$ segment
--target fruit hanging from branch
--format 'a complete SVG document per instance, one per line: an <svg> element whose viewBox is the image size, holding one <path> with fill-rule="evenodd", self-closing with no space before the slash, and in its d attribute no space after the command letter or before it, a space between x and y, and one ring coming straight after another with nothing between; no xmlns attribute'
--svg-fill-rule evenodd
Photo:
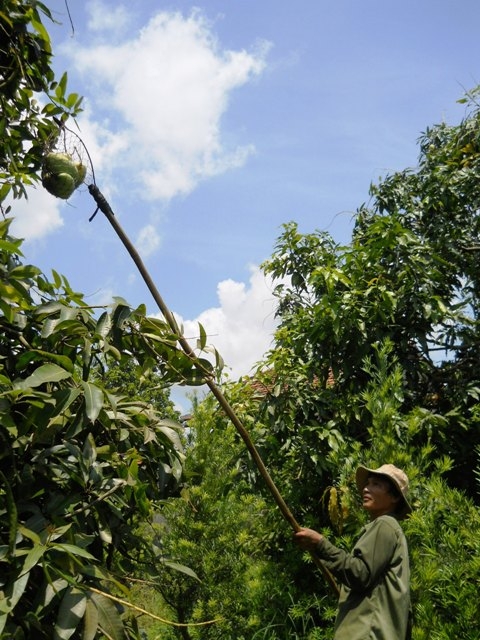
<svg viewBox="0 0 480 640"><path fill-rule="evenodd" d="M42 172L42 184L47 191L56 197L63 199L68 199L73 193L85 180L87 169L81 162L75 162L71 155L64 153L50 152L45 157Z"/></svg>

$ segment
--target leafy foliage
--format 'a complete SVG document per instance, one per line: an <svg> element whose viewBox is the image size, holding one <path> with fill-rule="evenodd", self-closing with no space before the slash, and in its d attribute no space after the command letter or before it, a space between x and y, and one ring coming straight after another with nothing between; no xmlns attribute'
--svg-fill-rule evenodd
<svg viewBox="0 0 480 640"><path fill-rule="evenodd" d="M478 340L478 191L479 177L478 150L479 111L471 100L465 120L456 126L438 125L421 136L418 168L389 176L371 188L372 204L359 208L351 243L339 247L327 233L300 234L295 223L286 224L272 256L263 266L277 281L279 327L272 350L260 364L254 380L242 380L228 389L234 406L249 430L281 493L302 523L322 531L341 548L351 549L365 520L357 494L354 477L357 464L378 465L388 461L405 468L411 480L414 515L404 525L411 549L414 640L454 638L472 639L478 616L478 489L479 411ZM290 536L245 453L238 449L234 455L239 476L234 486L224 477L219 487L212 483L210 467L198 465L203 458L220 471L219 459L234 467L232 444L208 399L192 423L198 438L190 455L197 461L198 481L191 479L188 494L200 500L190 509L173 500L169 517L180 518L183 543L192 559L199 548L201 554L193 564L206 582L177 592L176 598L203 607L205 601L219 602L217 594L222 591L225 604L235 592L238 606L225 608L230 627L222 625L223 638L288 638L324 640L331 638L335 603L327 587L289 541ZM264 495L265 505L255 518L262 519L248 553L240 544L235 557L224 554L230 564L223 575L208 571L217 578L214 585L201 571L206 564L205 537L225 522L225 502L233 514L251 493ZM246 596L257 625L245 632L244 596L231 587L239 574L248 588L244 565L252 554L259 553L264 565L257 577L258 593L272 593L257 610L255 592ZM197 630L193 638L216 637L214 628ZM208 510L204 521L199 514L206 504L215 504L217 513ZM209 438L201 430L209 425Z"/></svg>
<svg viewBox="0 0 480 640"><path fill-rule="evenodd" d="M41 19L54 20L49 10L43 3L36 0L4 0L0 12L0 129L2 144L0 154L0 204L11 191L15 198L25 196L25 186L40 181L39 173L46 145L57 135L59 124L80 112L82 99L77 93L67 94L67 76L66 72L57 82L51 64L52 52L49 34Z"/></svg>
<svg viewBox="0 0 480 640"><path fill-rule="evenodd" d="M163 610L179 622L149 628L165 638L199 639L329 640L336 605L327 588L290 542L289 534L230 425L210 397L194 409L187 469L179 497L173 495L182 470L181 435L163 390L171 383L200 383L202 377L178 346L178 336L161 320L146 317L143 305L133 310L122 298L96 316L65 278L54 272L50 281L35 267L21 263L20 241L9 236L7 219L0 226L0 486L1 638L140 638L142 633L130 586L137 583L161 596ZM274 347L261 364L254 382L242 380L228 387L234 407L249 428L286 501L305 524L323 530L337 545L350 549L364 520L355 492L354 471L359 462L373 465L389 461L405 468L411 479L416 512L404 526L411 546L415 615L414 640L427 638L471 640L478 617L478 453L480 449L478 352L480 112L476 104L478 88L464 100L469 110L459 126L443 124L427 129L421 138L418 168L393 174L371 187L371 204L359 208L351 243L339 247L327 233L300 234L294 222L287 224L263 270L277 279L279 326ZM57 82L51 67L51 44L41 18L52 19L48 7L35 0L5 0L0 11L0 132L5 143L0 150L0 200L25 196L25 185L38 182L45 150L61 124L80 110L81 97L67 93L67 74ZM200 329L199 350L206 350L206 333ZM155 406L138 397L144 390Z"/></svg>
<svg viewBox="0 0 480 640"><path fill-rule="evenodd" d="M34 267L20 264L18 242L8 236L8 220L0 225L0 243L2 247L0 369L0 436L2 443L0 462L0 509L3 515L0 533L3 603L0 613L0 627L6 637L51 637L49 629L56 624L56 638L69 638L81 623L87 637L95 637L97 626L115 637L124 637L125 629L115 605L107 597L111 589L127 594L129 589L118 580L139 569L147 570L152 551L137 532L139 521L151 519L160 494L175 486L181 475L183 457L179 425L158 413L152 405L108 389L101 378L111 363L129 365L131 359L146 354L160 362L171 351L169 331L160 321L147 319L144 308L132 309L120 299L97 318L78 293L72 291L66 279L55 273L51 283Z"/></svg>
<svg viewBox="0 0 480 640"><path fill-rule="evenodd" d="M341 433L362 440L366 437L364 407L355 399L370 379L363 366L377 345L389 339L404 374L404 411L419 405L448 417L450 438L436 440L437 452L452 455L454 462L453 479L457 485L473 490L471 474L464 472L475 466L475 446L479 444L470 425L475 416L479 392L478 371L478 174L479 170L477 144L480 113L475 109L457 126L440 125L429 130L421 137L419 168L391 175L372 189L373 202L370 209L359 209L351 245L337 247L325 233L301 236L294 223L287 224L272 258L265 263L265 270L276 278L290 277L290 282L278 285L280 328L268 364L274 369L277 388L282 390L274 400L280 406L291 407L296 385L292 384L289 362L294 361L296 376L301 375L303 387L312 390L311 399L297 401L301 425L314 420L327 425L335 414L335 424L342 424ZM327 387L329 371L333 374L335 385Z"/></svg>
<svg viewBox="0 0 480 640"><path fill-rule="evenodd" d="M423 490L422 510L413 514L408 523L408 533L412 558L415 619L415 640L446 640L451 637L474 640L479 638L478 622L480 611L478 599L480 559L478 547L478 533L480 529L480 513L477 506L460 492L450 487L438 477L426 481Z"/></svg>
<svg viewBox="0 0 480 640"><path fill-rule="evenodd" d="M258 612L269 602L279 597L281 588L272 586L275 579L272 574L266 579L270 570L257 540L269 534L263 527L261 517L266 507L263 499L247 491L241 472L242 449L234 430L222 414L216 413L213 397L208 397L201 405L196 407L187 427L194 436L186 459L184 481L180 497L167 500L163 506L157 532L161 557L182 565L188 564L195 572L194 576L178 572L172 573L163 568L158 586L159 592L179 622L213 620L212 624L171 630L168 636L164 628L162 637L225 639L230 638L251 638L258 628L259 620Z"/></svg>
<svg viewBox="0 0 480 640"><path fill-rule="evenodd" d="M477 421L479 392L478 359L478 185L479 181L478 140L480 113L474 102L468 101L470 111L458 126L438 125L421 135L419 167L389 176L371 189L372 203L359 209L351 244L337 247L325 232L302 236L294 223L287 224L271 259L264 264L265 270L282 281L277 288L280 324L275 346L263 366L273 383L263 407L268 463L284 477L284 490L309 523L334 529L332 538L348 549L361 520L356 502L353 474L358 463L377 465L388 460L405 468L411 478L418 511L405 528L412 547L414 601L418 609L413 638L446 637L470 638L467 622L480 613L464 578L478 567L478 526L470 501L479 501L474 472L478 467L479 430ZM461 563L456 576L449 562L449 539L458 527L462 532L462 545L470 551L458 554ZM314 486L333 487L321 511ZM448 625L445 615L454 592L458 619ZM432 566L436 568L439 585L432 587ZM438 516L443 509L451 511L450 522ZM467 611L465 624L459 619L462 607ZM431 506L424 496L437 496ZM472 530L461 526L464 519L469 521ZM341 499L332 505L331 495Z"/></svg>
<svg viewBox="0 0 480 640"><path fill-rule="evenodd" d="M165 321L146 317L144 305L134 310L120 297L98 314L85 303L82 295L72 290L66 278L54 272L50 281L34 266L21 264L21 242L9 235L9 210L2 207L4 221L0 226L0 502L0 561L3 567L0 583L0 638L53 638L141 637L137 616L146 612L133 604L129 587L134 578L157 578L153 568L158 565L154 545L143 535L157 508L159 499L176 490L183 463L181 431L166 390L173 383L203 383L203 379L189 357L177 347L179 338ZM78 186L83 174L64 157L47 155L67 119L80 112L81 96L67 93L67 74L57 81L53 72L51 42L42 19L53 20L48 7L37 0L5 0L0 11L0 132L4 141L0 151L0 205L9 194L16 198L26 197L26 185L45 181L51 173L65 175ZM202 359L203 369L211 376L212 366Z"/></svg>

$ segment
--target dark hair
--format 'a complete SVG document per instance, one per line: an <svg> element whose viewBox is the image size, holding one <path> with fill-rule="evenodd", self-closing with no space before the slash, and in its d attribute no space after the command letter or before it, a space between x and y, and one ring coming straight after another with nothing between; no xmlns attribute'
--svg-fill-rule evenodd
<svg viewBox="0 0 480 640"><path fill-rule="evenodd" d="M389 493L390 493L395 497L403 500L403 495L393 481L388 479L389 481Z"/></svg>
<svg viewBox="0 0 480 640"><path fill-rule="evenodd" d="M388 488L388 492L396 498L403 500L403 495L390 477L386 475L382 474L374 473L370 473L368 477L377 477L382 479L387 482Z"/></svg>
<svg viewBox="0 0 480 640"><path fill-rule="evenodd" d="M392 496L398 500L395 506L394 514L398 514L403 508L404 502L403 494L401 492L395 484L392 479L387 476L383 476L387 482L388 486L388 491Z"/></svg>

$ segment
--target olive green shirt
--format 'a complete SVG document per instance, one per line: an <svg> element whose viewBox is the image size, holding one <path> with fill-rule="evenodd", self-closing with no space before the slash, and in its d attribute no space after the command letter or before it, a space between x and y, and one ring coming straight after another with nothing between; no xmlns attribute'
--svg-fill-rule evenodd
<svg viewBox="0 0 480 640"><path fill-rule="evenodd" d="M341 584L341 588L334 636L334 640L406 640L410 606L410 573L407 543L403 532L395 517L384 515L377 518L364 527L363 533L350 554L334 546L325 537L318 543L317 552L325 565Z"/></svg>

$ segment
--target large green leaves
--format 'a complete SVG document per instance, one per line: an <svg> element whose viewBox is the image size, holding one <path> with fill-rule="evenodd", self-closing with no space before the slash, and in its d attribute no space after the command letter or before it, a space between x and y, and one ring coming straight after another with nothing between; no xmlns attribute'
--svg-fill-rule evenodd
<svg viewBox="0 0 480 640"><path fill-rule="evenodd" d="M58 122L78 113L82 99L76 94L67 95L67 77L65 73L57 83L51 64L51 45L49 35L41 18L53 19L51 13L43 3L23 0L3 0L0 13L0 31L2 35L0 111L0 134L3 142L0 152L0 203L11 191L14 197L25 196L25 186L39 180L39 172L45 145L58 131Z"/></svg>
<svg viewBox="0 0 480 640"><path fill-rule="evenodd" d="M192 364L184 355L179 357L175 338L165 323L147 318L143 306L134 310L119 298L97 318L65 278L54 272L50 282L35 268L21 265L18 244L8 236L8 222L0 225L2 283L0 325L0 479L0 562L2 566L0 625L6 637L14 637L17 632L28 637L51 638L52 629L59 640L82 633L86 639L96 637L100 628L111 638L137 637L136 626L127 624L128 614L121 614L110 599L85 589L85 580L111 585L114 590L125 588L106 568L106 557L117 566L117 575L136 571L136 557L146 560L153 551L136 532L141 519L151 519L160 497L180 480L183 459L180 428L162 390L150 396L162 413L150 403L137 398L141 379L155 378L160 389L171 380L182 382L191 375ZM134 391L127 388L123 375L128 370L133 377ZM109 373L116 368L123 373L113 386Z"/></svg>
<svg viewBox="0 0 480 640"><path fill-rule="evenodd" d="M75 632L80 622L83 618L86 610L87 602L87 598L85 592L75 587L73 587L66 590L61 601L58 611L57 619L54 630L53 640L68 640Z"/></svg>
<svg viewBox="0 0 480 640"><path fill-rule="evenodd" d="M70 377L71 373L54 364L44 364L37 368L31 375L24 379L16 382L14 385L14 389L25 390L31 388L39 387L48 383L58 382Z"/></svg>

